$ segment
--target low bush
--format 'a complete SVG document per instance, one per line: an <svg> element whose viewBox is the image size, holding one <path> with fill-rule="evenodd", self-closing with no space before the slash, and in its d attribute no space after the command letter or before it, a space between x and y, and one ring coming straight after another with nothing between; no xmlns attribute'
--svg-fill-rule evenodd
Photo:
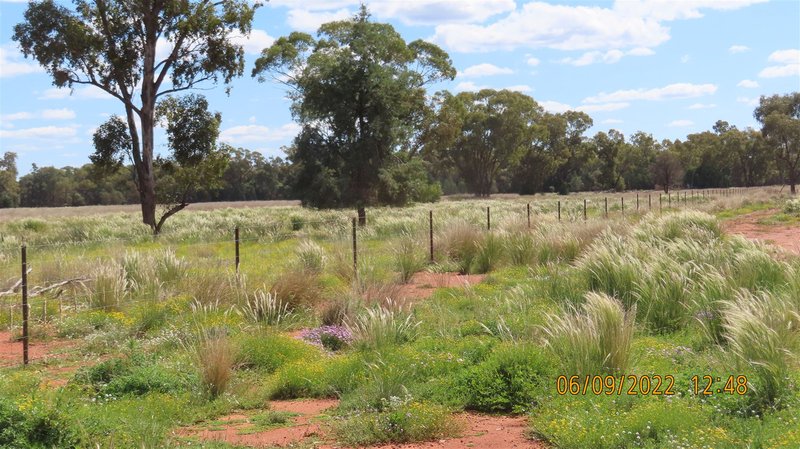
<svg viewBox="0 0 800 449"><path fill-rule="evenodd" d="M335 419L332 424L333 436L341 443L347 445L364 446L385 443L406 443L436 440L453 435L459 430L458 423L451 420L448 410L441 406L429 403L412 401L401 398L392 398L381 411L357 412Z"/></svg>
<svg viewBox="0 0 800 449"><path fill-rule="evenodd" d="M309 344L288 336L264 331L251 334L242 334L237 337L238 352L235 360L243 367L260 369L269 372L273 372L285 364L300 360L317 360L320 356L320 352Z"/></svg>
<svg viewBox="0 0 800 449"><path fill-rule="evenodd" d="M465 408L486 413L526 413L535 407L546 385L551 388L550 383L552 360L545 356L540 349L532 346L505 345L498 348L484 361L466 370L457 380L458 395L463 398Z"/></svg>

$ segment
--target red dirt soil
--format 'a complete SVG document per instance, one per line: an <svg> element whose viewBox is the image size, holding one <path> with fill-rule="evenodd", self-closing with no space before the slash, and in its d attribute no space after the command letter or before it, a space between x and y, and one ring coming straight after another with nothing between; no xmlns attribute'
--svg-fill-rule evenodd
<svg viewBox="0 0 800 449"><path fill-rule="evenodd" d="M211 429L196 426L180 429L177 433L182 436L195 437L205 441L216 441L230 444L254 447L270 447L274 446L283 447L300 442L306 438L320 434L320 427L313 419L326 410L336 406L338 401L329 399L315 400L279 401L270 401L270 410L294 413L300 415L291 418L292 424L286 427L277 428L249 434L240 434L240 432L247 431L251 427L248 416L241 413L232 414L219 419L218 421L233 421L236 423Z"/></svg>
<svg viewBox="0 0 800 449"><path fill-rule="evenodd" d="M468 425L460 437L431 442L375 446L374 449L460 449L464 448L479 449L512 449L534 448L544 449L544 445L530 440L525 437L525 432L527 428L527 420L523 417L488 416L486 415L464 414L460 417Z"/></svg>
<svg viewBox="0 0 800 449"><path fill-rule="evenodd" d="M204 441L215 441L251 447L285 447L313 441L318 443L325 439L318 421L319 414L337 405L337 400L299 400L295 401L270 401L270 410L294 413L300 415L293 418L290 426L247 434L239 434L251 427L248 416L242 413L235 413L216 420L223 422L231 420L231 424L210 428L200 425L180 429L177 434L186 437L194 437ZM468 414L460 414L456 418L463 422L465 429L459 437L430 442L374 446L375 449L459 449L468 447L475 449L540 449L545 446L525 438L526 422L525 417L511 417ZM326 444L317 447L321 449L339 449L343 446Z"/></svg>
<svg viewBox="0 0 800 449"><path fill-rule="evenodd" d="M456 273L441 273L419 272L414 274L409 282L400 287L399 296L403 298L414 299L424 299L430 297L436 289L442 288L465 287L479 283L484 280L485 275L481 274L471 275L463 275Z"/></svg>
<svg viewBox="0 0 800 449"><path fill-rule="evenodd" d="M18 365L22 365L23 355L23 346L21 341L12 341L12 336L10 332L0 332L0 367L5 367ZM46 342L32 341L29 345L29 360L35 360L60 358L63 356L57 351L73 346L75 342L54 340Z"/></svg>
<svg viewBox="0 0 800 449"><path fill-rule="evenodd" d="M765 225L757 223L761 219L766 218L778 212L777 210L765 210L743 215L727 221L723 222L723 228L729 233L742 235L750 239L762 241L775 245L795 254L800 254L800 227L791 225Z"/></svg>

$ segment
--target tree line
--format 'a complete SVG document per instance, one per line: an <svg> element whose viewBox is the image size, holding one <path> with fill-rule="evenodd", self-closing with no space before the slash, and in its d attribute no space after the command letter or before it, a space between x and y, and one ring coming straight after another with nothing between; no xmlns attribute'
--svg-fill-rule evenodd
<svg viewBox="0 0 800 449"><path fill-rule="evenodd" d="M217 144L221 115L210 111L204 96L183 93L202 83L221 81L230 89L232 79L244 73L243 49L228 37L233 33L248 34L257 5L244 0L191 1L169 4L115 0L77 2L74 9L46 0L30 2L23 22L16 26L14 36L25 55L39 61L59 88L90 83L122 102L125 117L112 117L95 132L91 165L75 169L37 168L17 182L13 154L5 157L0 204L58 205L123 200L142 204L142 221L158 233L165 220L192 201L213 200L294 198L311 207L354 207L363 223L367 206L436 200L442 193L470 193L484 197L496 192L531 193L688 187L752 186L786 181L794 193L800 170L800 93L762 97L753 115L762 124L761 130L741 129L719 120L710 131L688 135L685 140L658 140L642 131L627 137L615 130L587 135L594 122L583 112L548 113L530 96L509 90L427 94L431 85L457 75L449 55L436 45L420 40L408 42L389 24L373 22L365 6L351 19L322 24L315 36L297 31L279 38L261 53L250 75L260 81L276 81L286 85L292 113L301 130L286 151L287 160L266 159L251 152ZM160 122L167 132L169 152L161 157L153 154L153 127ZM157 62L155 48L158 36L169 36L174 50ZM157 216L156 204L163 204L161 216Z"/></svg>

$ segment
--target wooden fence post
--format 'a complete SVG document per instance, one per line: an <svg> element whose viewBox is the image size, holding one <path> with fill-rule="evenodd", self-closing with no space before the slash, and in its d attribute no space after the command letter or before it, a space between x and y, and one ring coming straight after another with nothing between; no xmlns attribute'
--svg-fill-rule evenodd
<svg viewBox="0 0 800 449"><path fill-rule="evenodd" d="M239 273L240 259L240 235L239 228L237 225L234 230L235 246L235 271L237 275Z"/></svg>
<svg viewBox="0 0 800 449"><path fill-rule="evenodd" d="M28 302L27 255L27 248L25 243L21 247L21 257L22 279L21 283L22 301L22 332L23 354L23 364L28 366L29 360L29 306Z"/></svg>
<svg viewBox="0 0 800 449"><path fill-rule="evenodd" d="M433 229L433 212L431 209L429 212L429 239L430 259L430 263L433 264L434 262L434 252Z"/></svg>

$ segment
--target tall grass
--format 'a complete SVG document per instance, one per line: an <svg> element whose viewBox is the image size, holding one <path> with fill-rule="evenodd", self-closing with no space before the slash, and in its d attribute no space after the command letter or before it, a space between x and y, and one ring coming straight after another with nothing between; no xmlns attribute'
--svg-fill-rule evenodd
<svg viewBox="0 0 800 449"><path fill-rule="evenodd" d="M197 354L202 382L206 390L212 398L216 398L225 392L230 381L235 357L235 351L232 344L229 339L224 333L218 332L212 332L202 338Z"/></svg>
<svg viewBox="0 0 800 449"><path fill-rule="evenodd" d="M742 291L734 300L725 302L725 307L723 311L722 322L729 345L727 353L731 355L740 369L744 368L753 373L755 382L751 385L755 394L755 405L761 407L781 405L781 401L790 394L790 375L797 363L797 352L800 341L800 313L795 304L783 297L762 292L757 294Z"/></svg>
<svg viewBox="0 0 800 449"><path fill-rule="evenodd" d="M328 258L324 249L318 244L310 240L304 240L297 248L295 253L300 267L307 272L318 274L324 270L327 264Z"/></svg>
<svg viewBox="0 0 800 449"><path fill-rule="evenodd" d="M289 308L289 304L283 302L277 298L277 295L261 290L256 290L240 308L240 313L247 319L252 322L268 325L278 325L286 323L294 316L294 312Z"/></svg>
<svg viewBox="0 0 800 449"><path fill-rule="evenodd" d="M575 375L624 372L628 366L631 341L634 333L635 315L635 307L627 312L619 301L605 294L589 292L586 296L586 301L580 308L571 307L562 315L548 315L547 322L543 327L545 338L545 344L562 362L565 372Z"/></svg>
<svg viewBox="0 0 800 449"><path fill-rule="evenodd" d="M123 300L127 297L129 284L122 267L112 262L107 265L102 265L95 267L93 274L93 286L90 298L90 307L95 308L102 309L106 311L113 311L119 309Z"/></svg>
<svg viewBox="0 0 800 449"><path fill-rule="evenodd" d="M413 314L405 312L390 302L387 306L377 305L364 310L351 321L346 323L346 326L354 338L355 345L363 349L371 349L409 342L416 339L421 322L415 320Z"/></svg>
<svg viewBox="0 0 800 449"><path fill-rule="evenodd" d="M395 266L400 275L400 280L403 284L409 282L414 274L422 269L425 264L425 258L418 240L409 234L404 234L394 246L393 250L395 258Z"/></svg>

